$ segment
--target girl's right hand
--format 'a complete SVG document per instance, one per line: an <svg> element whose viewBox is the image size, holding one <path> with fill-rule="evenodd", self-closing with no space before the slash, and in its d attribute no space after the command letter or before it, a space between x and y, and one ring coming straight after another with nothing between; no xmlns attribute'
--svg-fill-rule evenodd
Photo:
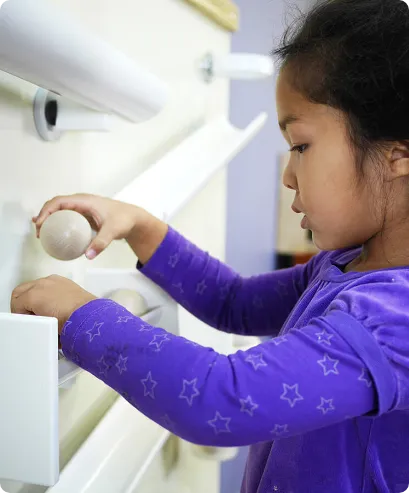
<svg viewBox="0 0 409 493"><path fill-rule="evenodd" d="M44 222L50 215L59 210L71 210L79 213L86 217L97 234L90 244L85 254L90 259L94 258L108 247L113 240L126 239L142 263L147 261L159 245L166 233L168 227L163 222L155 218L145 210L136 206L99 196L83 193L55 197L45 203L38 215L32 219L35 224L37 237Z"/></svg>

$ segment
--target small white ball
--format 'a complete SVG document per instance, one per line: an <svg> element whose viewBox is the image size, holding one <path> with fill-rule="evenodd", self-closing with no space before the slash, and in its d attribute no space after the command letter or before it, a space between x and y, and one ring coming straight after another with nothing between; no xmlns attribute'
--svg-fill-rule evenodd
<svg viewBox="0 0 409 493"><path fill-rule="evenodd" d="M108 297L110 299L121 305L131 313L136 316L141 316L145 314L149 311L148 305L144 297L136 291L129 289L119 289L112 292Z"/></svg>
<svg viewBox="0 0 409 493"><path fill-rule="evenodd" d="M66 261L76 259L84 254L92 239L92 232L91 225L84 216L74 211L66 210L62 210L51 214L44 222L40 230L40 241L45 251L51 256L59 260Z"/></svg>

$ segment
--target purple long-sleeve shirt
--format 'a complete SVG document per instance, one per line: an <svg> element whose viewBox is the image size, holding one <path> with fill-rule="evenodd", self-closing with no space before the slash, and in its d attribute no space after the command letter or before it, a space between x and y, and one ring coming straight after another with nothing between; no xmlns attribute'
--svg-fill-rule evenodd
<svg viewBox="0 0 409 493"><path fill-rule="evenodd" d="M116 390L140 411L175 434L194 443L217 446L251 446L242 488L242 493L348 493L403 492L409 483L409 268L395 268L363 273L343 273L342 267L358 255L358 249L321 253L305 265L250 278L242 278L226 266L199 249L171 228L161 246L141 270L196 316L220 330L238 334L274 336L256 347L227 356L145 323L114 302L103 299L94 300L73 313L63 330L61 341L64 354Z"/></svg>

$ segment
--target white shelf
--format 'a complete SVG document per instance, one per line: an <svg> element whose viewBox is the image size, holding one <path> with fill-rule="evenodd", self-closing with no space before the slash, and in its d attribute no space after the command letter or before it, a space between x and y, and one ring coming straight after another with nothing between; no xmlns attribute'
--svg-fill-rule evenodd
<svg viewBox="0 0 409 493"><path fill-rule="evenodd" d="M138 177L120 192L113 197L117 200L134 204L144 208L161 219L168 220L174 216L193 196L199 192L219 169L230 161L255 137L265 124L267 117L267 113L262 113L244 129L239 129L231 125L227 118L222 116L204 125L184 141Z"/></svg>
<svg viewBox="0 0 409 493"><path fill-rule="evenodd" d="M156 455L162 448L170 433L140 413L122 398L120 396L102 420L95 428L87 440L74 456L61 473L59 482L53 487L49 489L47 493L92 493L133 491L154 459Z"/></svg>
<svg viewBox="0 0 409 493"><path fill-rule="evenodd" d="M14 314L0 313L0 371L3 377L0 381L0 391L2 398L0 413L0 478L8 480L20 481L48 486L56 483L59 473L59 463L57 361L57 320L53 318Z"/></svg>

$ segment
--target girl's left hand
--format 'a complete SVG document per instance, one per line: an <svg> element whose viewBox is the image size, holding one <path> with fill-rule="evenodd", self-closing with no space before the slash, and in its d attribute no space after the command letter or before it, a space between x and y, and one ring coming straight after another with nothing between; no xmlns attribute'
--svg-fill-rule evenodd
<svg viewBox="0 0 409 493"><path fill-rule="evenodd" d="M18 286L13 290L11 298L11 312L18 314L29 314L48 317L54 317L58 319L58 329L60 334L65 323L74 311L96 298L95 296L85 290L69 279L56 275L51 276L33 281L24 283Z"/></svg>

